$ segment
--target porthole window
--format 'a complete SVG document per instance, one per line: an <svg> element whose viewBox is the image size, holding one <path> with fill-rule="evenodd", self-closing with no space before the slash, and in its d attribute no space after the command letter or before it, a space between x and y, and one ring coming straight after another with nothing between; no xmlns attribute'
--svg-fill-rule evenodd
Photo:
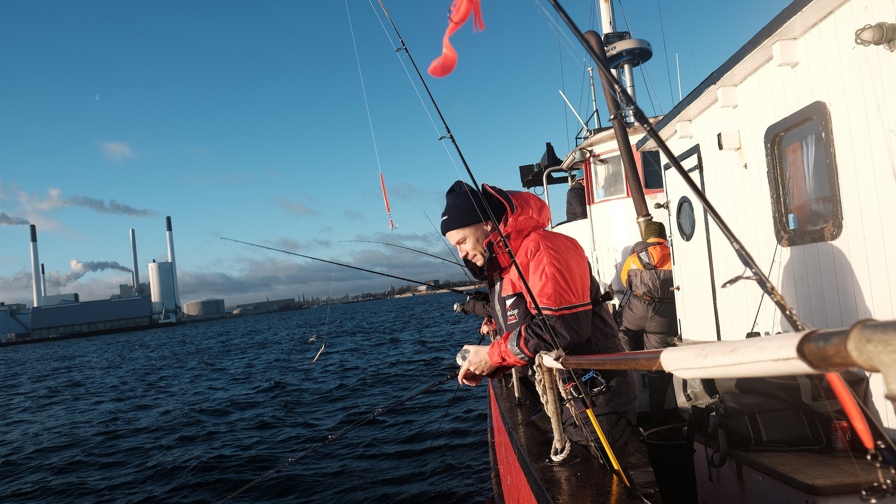
<svg viewBox="0 0 896 504"><path fill-rule="evenodd" d="M815 102L769 127L765 136L766 157L768 168L773 222L777 241L783 246L790 246L834 240L842 233L842 213L839 192L839 186L829 110L823 102Z"/></svg>
<svg viewBox="0 0 896 504"><path fill-rule="evenodd" d="M693 204L688 197L684 196L680 198L676 208L676 221L678 230L681 237L686 241L690 241L694 236L696 228L696 224Z"/></svg>

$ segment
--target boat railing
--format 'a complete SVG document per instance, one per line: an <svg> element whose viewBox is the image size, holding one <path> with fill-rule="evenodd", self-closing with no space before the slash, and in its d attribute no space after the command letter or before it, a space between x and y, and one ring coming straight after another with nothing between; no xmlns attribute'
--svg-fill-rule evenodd
<svg viewBox="0 0 896 504"><path fill-rule="evenodd" d="M780 376L837 372L857 368L881 373L884 379L887 399L896 406L896 320L879 321L861 320L848 328L820 329L733 341L689 343L663 349L592 355L566 355L556 360L545 359L546 364L569 369L634 370L646 371L663 370L683 379L712 379Z"/></svg>

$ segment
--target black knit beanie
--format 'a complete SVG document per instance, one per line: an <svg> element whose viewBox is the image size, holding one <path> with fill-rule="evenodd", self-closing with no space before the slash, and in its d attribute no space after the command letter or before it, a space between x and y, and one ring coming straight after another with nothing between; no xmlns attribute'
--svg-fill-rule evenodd
<svg viewBox="0 0 896 504"><path fill-rule="evenodd" d="M656 221L652 221L647 223L644 227L643 238L645 240L653 238L659 238L666 239L666 233L665 226L660 222Z"/></svg>
<svg viewBox="0 0 896 504"><path fill-rule="evenodd" d="M446 206L441 218L441 232L444 236L450 231L491 220L489 214L479 195L473 187L463 181L457 180L449 189L446 194ZM506 208L503 203L486 193L485 196L495 217L500 222L506 212Z"/></svg>

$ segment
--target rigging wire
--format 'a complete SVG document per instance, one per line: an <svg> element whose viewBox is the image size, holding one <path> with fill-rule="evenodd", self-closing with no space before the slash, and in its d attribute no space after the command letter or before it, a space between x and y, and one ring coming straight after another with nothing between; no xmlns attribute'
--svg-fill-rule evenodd
<svg viewBox="0 0 896 504"><path fill-rule="evenodd" d="M643 65L637 65L648 89L648 96L654 116L657 116L656 104L654 101L654 97L659 104L659 98L647 71L646 70ZM619 5L626 26L629 32L633 31L632 27L628 19L624 8L620 0ZM652 91L653 95L649 92Z"/></svg>
<svg viewBox="0 0 896 504"><path fill-rule="evenodd" d="M605 59L601 59L572 20L559 4L557 0L549 0L573 32L595 61L600 72L611 86L622 107L630 109L635 119L644 129L648 137L656 143L659 149L707 212L731 245L741 262L753 273L758 283L774 302L796 330L803 330L805 326L796 315L795 310L788 305L777 289L759 268L755 260L717 211L701 189L689 175L677 157L663 140L659 133L641 109L607 67Z"/></svg>
<svg viewBox="0 0 896 504"><path fill-rule="evenodd" d="M735 252L740 261L753 275L750 279L755 280L760 287L773 301L795 331L805 331L810 328L800 320L795 310L789 306L783 296L762 271L752 256L709 201L705 194L688 174L686 170L641 109L615 77L608 67L605 55L601 56L575 24L557 0L549 0L570 29L595 61L604 81L612 87L621 106L630 109L635 121L643 127L648 137L656 142L657 146L716 224ZM828 372L824 374L848 416L851 424L860 436L870 455L875 452L873 442L870 438L870 431L867 420L861 413L855 397L850 393L840 373Z"/></svg>
<svg viewBox="0 0 896 504"><path fill-rule="evenodd" d="M660 0L657 0L657 9L659 17L661 36L665 58L667 77L671 99L671 104L675 104L676 102L673 90L671 75L671 71L669 62L667 44L662 13L661 9Z"/></svg>

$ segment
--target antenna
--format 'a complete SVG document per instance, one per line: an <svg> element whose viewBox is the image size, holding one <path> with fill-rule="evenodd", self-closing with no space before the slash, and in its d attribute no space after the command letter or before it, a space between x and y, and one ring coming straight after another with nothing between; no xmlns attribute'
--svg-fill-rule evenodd
<svg viewBox="0 0 896 504"><path fill-rule="evenodd" d="M681 81L680 77L679 56L677 51L675 55L676 59L676 67L678 83L679 99L680 102L682 99Z"/></svg>
<svg viewBox="0 0 896 504"><path fill-rule="evenodd" d="M599 113L597 108L596 99L595 81L594 80L593 67L589 67L588 69L591 92L592 103L593 107L596 124L596 128L599 128L601 125Z"/></svg>
<svg viewBox="0 0 896 504"><path fill-rule="evenodd" d="M570 108L572 112L579 121L583 128L583 133L588 133L589 129L587 125L579 115L573 107L561 89L559 92L569 108Z"/></svg>

